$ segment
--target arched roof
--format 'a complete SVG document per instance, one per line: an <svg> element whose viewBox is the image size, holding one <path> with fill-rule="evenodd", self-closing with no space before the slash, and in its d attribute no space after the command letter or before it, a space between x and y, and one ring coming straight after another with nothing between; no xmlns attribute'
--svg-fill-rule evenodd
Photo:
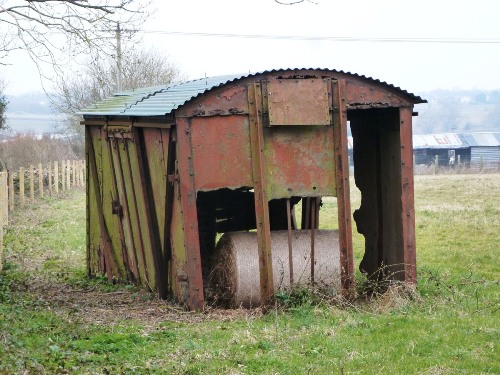
<svg viewBox="0 0 500 375"><path fill-rule="evenodd" d="M364 81L368 84L378 85L390 90L416 104L427 102L420 97L388 83L366 76L334 69L281 69L265 71L257 73L226 75L213 77L208 77L161 86L157 86L120 92L79 112L85 117L116 116L139 117L166 116L192 100L217 88L234 83L239 80L269 74L275 74L295 72L320 71L327 73L336 73Z"/></svg>

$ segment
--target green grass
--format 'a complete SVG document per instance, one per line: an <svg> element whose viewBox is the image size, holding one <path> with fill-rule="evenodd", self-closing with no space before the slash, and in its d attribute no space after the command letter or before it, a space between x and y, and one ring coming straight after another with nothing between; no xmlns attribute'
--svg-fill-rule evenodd
<svg viewBox="0 0 500 375"><path fill-rule="evenodd" d="M63 200L46 199L27 210L16 213L6 236L6 269L0 276L0 374L74 373L79 374L251 374L255 373L274 374L419 374L500 374L500 175L479 175L416 176L418 285L417 294L394 289L375 300L345 305L323 301L305 291L292 302L264 314L259 311L224 311L211 309L205 314L186 313L171 303L159 301L142 289L128 285L110 285L103 279L85 279L85 198L82 192L72 192ZM331 226L336 217L334 200L326 200L321 217L322 225ZM362 238L354 234L357 263L362 253ZM354 209L360 196L353 190Z"/></svg>

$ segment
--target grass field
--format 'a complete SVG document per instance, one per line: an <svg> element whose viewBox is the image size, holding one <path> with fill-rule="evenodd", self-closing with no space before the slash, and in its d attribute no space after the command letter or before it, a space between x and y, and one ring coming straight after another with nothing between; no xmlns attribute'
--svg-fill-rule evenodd
<svg viewBox="0 0 500 375"><path fill-rule="evenodd" d="M258 310L221 310L210 308L205 314L189 313L170 302L160 301L142 289L128 285L110 285L103 279L85 279L85 197L83 192L74 191L63 199L46 198L31 209L15 213L5 239L5 270L0 275L0 374L74 373L79 374L306 374L500 374L500 174L473 175L416 176L416 206L418 285L416 293L396 287L374 300L361 300L348 304L322 299L305 291L295 294L266 314ZM355 234L357 261L361 255L362 238ZM353 202L360 202L357 192L353 191ZM325 210L335 217L328 209L333 202L325 202ZM333 218L322 221L328 225Z"/></svg>

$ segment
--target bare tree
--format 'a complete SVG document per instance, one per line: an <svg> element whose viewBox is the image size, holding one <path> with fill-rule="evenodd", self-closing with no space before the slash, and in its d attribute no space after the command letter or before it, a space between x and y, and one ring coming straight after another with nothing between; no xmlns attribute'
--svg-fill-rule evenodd
<svg viewBox="0 0 500 375"><path fill-rule="evenodd" d="M10 52L17 50L25 50L40 70L41 63L46 62L57 68L65 58L70 59L84 52L97 54L101 52L109 51L112 47L114 32L117 22L120 22L130 29L138 28L148 15L145 11L151 0L4 0L0 0L0 64L8 64L7 58Z"/></svg>
<svg viewBox="0 0 500 375"><path fill-rule="evenodd" d="M83 140L84 135L83 128L80 124L81 118L77 112L117 92L117 66L113 56L105 59L96 59L85 65L84 70L75 74L71 77L63 77L57 82L56 94L50 95L52 106L57 112L65 115L63 126L64 130L73 135L78 135L77 141ZM179 69L166 55L154 50L135 49L131 48L122 54L122 72L121 81L123 90L130 90L150 86L165 85L183 78Z"/></svg>
<svg viewBox="0 0 500 375"><path fill-rule="evenodd" d="M311 3L316 5L319 3L311 0L291 0L289 1L275 0L275 2L281 5L293 5L306 2Z"/></svg>

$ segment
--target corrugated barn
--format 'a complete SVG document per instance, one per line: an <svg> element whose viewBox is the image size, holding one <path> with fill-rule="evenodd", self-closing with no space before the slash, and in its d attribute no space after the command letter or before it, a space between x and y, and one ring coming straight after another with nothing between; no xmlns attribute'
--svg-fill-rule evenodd
<svg viewBox="0 0 500 375"><path fill-rule="evenodd" d="M86 135L88 189L87 216L88 235L87 250L89 275L106 274L109 279L122 279L146 285L164 298L171 296L195 310L202 310L210 293L223 296L232 305L252 306L270 303L277 289L305 283L324 284L340 293L348 293L353 284L354 266L352 243L347 126L349 120L352 133L355 182L362 195L362 204L354 213L357 230L365 236L365 252L360 268L369 275L413 282L416 278L412 132L413 105L426 101L395 86L357 74L325 69L283 69L254 74L221 76L119 93L83 112ZM338 230L319 230L324 196L336 202Z"/></svg>
<svg viewBox="0 0 500 375"><path fill-rule="evenodd" d="M463 139L470 148L470 163L473 165L500 166L500 133L482 132L477 132L473 133L466 133L462 134Z"/></svg>
<svg viewBox="0 0 500 375"><path fill-rule="evenodd" d="M470 149L468 145L459 134L451 133L444 133L442 134L416 135L413 136L413 143L415 158L415 164L425 164L427 165L434 164L437 156L439 166L447 166L458 163L459 158L461 163L465 163L470 161Z"/></svg>

